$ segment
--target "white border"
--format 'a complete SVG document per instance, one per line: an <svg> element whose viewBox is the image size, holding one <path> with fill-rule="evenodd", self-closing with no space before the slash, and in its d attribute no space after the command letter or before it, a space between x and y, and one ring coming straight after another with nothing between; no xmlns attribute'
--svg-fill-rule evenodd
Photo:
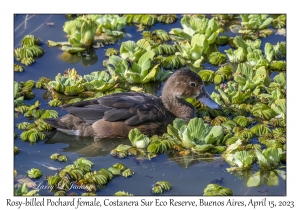
<svg viewBox="0 0 300 210"><path fill-rule="evenodd" d="M299 37L299 16L298 10L299 6L290 2L277 0L267 1L256 0L244 1L239 0L229 1L220 0L210 1L192 1L188 0L182 1L153 0L149 1L124 1L119 0L109 1L38 1L28 0L24 1L2 1L1 6L1 44L5 46L1 48L1 61L5 63L1 67L1 96L3 100L1 106L1 128L3 148L0 153L2 162L1 179L1 206L6 207L6 199L25 201L25 198L13 197L12 187L13 155L13 107L13 39L13 14L21 13L26 14L47 13L45 14L59 13L63 14L72 13L113 13L117 14L128 13L171 13L175 14L192 13L201 13L205 14L218 13L282 13L287 13L287 90L287 152L287 196L267 197L267 201L294 201L296 206L294 208L299 209L300 203L298 194L295 187L300 185L296 177L299 170L296 154L298 154L296 149L299 141L297 133L299 124L298 119L299 102L297 91L300 88L296 86L299 79L299 68L297 65L299 59L299 55L296 51L300 39L295 37ZM202 198L206 200L217 201L227 201L229 197L195 197L174 197L174 199L181 200L198 200ZM237 201L244 201L248 203L250 199L260 201L263 197L241 197L231 197ZM169 200L171 197L145 197L146 200ZM129 198L120 198L108 197L111 200L128 200ZM121 207L125 209L139 209L142 207ZM144 197L135 197L131 200L140 200ZM257 207L254 209L265 209L270 207ZM32 207L22 207L22 209L31 209ZM105 209L113 209L116 207L105 207ZM106 197L97 197L103 201ZM231 208L238 209L238 206L232 207L226 207ZM203 209L205 209L209 207L197 207ZM56 207L56 209L61 209L64 207ZM154 207L162 209L166 207ZM217 207L210 207L211 210ZM246 209L253 209L251 206ZM203 189L199 189L200 194ZM66 198L70 201L71 197ZM46 207L48 210L52 207ZM282 209L278 207L274 209Z"/></svg>

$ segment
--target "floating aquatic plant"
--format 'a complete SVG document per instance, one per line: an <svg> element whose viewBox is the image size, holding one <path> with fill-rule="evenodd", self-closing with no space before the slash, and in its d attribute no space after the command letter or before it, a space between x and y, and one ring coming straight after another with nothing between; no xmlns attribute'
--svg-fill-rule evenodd
<svg viewBox="0 0 300 210"><path fill-rule="evenodd" d="M93 20L94 20L97 25L96 34L96 41L97 39L97 35L105 34L109 36L116 37L122 37L123 35L123 31L122 31L126 24L126 19L124 16L116 15L107 15L109 14L103 15L98 14L96 15L87 15L87 17L92 19Z"/></svg>
<svg viewBox="0 0 300 210"><path fill-rule="evenodd" d="M164 69L177 69L182 67L186 65L186 62L182 56L178 55L169 55L171 56L163 57L161 64Z"/></svg>
<svg viewBox="0 0 300 210"><path fill-rule="evenodd" d="M243 49L240 47L239 46L236 50L232 50L232 48L231 48L227 50L223 50L225 51L227 56L228 56L229 61L233 63L239 63L244 61L245 59L245 55L243 53Z"/></svg>
<svg viewBox="0 0 300 210"><path fill-rule="evenodd" d="M240 126L245 127L249 126L252 122L252 119L250 118L248 118L244 116L238 116L232 119Z"/></svg>
<svg viewBox="0 0 300 210"><path fill-rule="evenodd" d="M99 174L100 174L104 175L107 179L109 181L113 179L113 174L107 169L103 168L98 171L96 172Z"/></svg>
<svg viewBox="0 0 300 210"><path fill-rule="evenodd" d="M223 46L227 45L229 42L230 37L226 35L221 35L217 37L215 41L216 44Z"/></svg>
<svg viewBox="0 0 300 210"><path fill-rule="evenodd" d="M239 170L249 170L254 160L254 156L247 151L243 150L244 151L237 151L233 153L226 153L223 157L226 161L231 167L226 169L228 170L227 171L231 172Z"/></svg>
<svg viewBox="0 0 300 210"><path fill-rule="evenodd" d="M128 177L133 175L135 173L130 169L125 169L122 173L123 178L124 177Z"/></svg>
<svg viewBox="0 0 300 210"><path fill-rule="evenodd" d="M115 176L117 176L121 175L121 169L114 167L109 167L108 170Z"/></svg>
<svg viewBox="0 0 300 210"><path fill-rule="evenodd" d="M165 181L159 181L157 182L156 182L152 188L152 193L155 193L160 194L164 192L162 191L169 191L172 187L172 186L169 182Z"/></svg>
<svg viewBox="0 0 300 210"><path fill-rule="evenodd" d="M77 73L76 69L72 68L74 69L69 69L64 72L64 75L61 75L60 73L55 77L55 81L50 81L48 84L48 88L49 90L53 90L60 93L64 93L66 95L74 96L84 91L84 89L82 85L83 82L84 84L84 79Z"/></svg>
<svg viewBox="0 0 300 210"><path fill-rule="evenodd" d="M62 178L60 176L56 175L52 176L47 177L47 181L49 186L57 186L57 185L61 180Z"/></svg>
<svg viewBox="0 0 300 210"><path fill-rule="evenodd" d="M267 15L263 14L249 14L251 15L245 14L241 14L240 16L242 20L241 25L244 27L239 30L239 33L247 35L254 39L258 39L256 38L261 37L265 38L267 35L271 35L272 34L272 30L266 28L271 24L271 23L273 19Z"/></svg>
<svg viewBox="0 0 300 210"><path fill-rule="evenodd" d="M74 164L75 166L79 166L79 167L84 165L85 166L92 167L93 165L93 163L89 160L83 157L80 157L82 158L78 158L75 162L74 160Z"/></svg>
<svg viewBox="0 0 300 210"><path fill-rule="evenodd" d="M44 49L37 45L41 44L40 39L36 38L32 35L27 35L25 36L24 36L21 42L21 47L14 50L14 54L15 58L23 64L27 66L28 66L35 62L36 59L40 57L44 54Z"/></svg>
<svg viewBox="0 0 300 210"><path fill-rule="evenodd" d="M284 99L278 99L274 101L275 102L271 104L271 109L272 109L277 113L275 114L279 114L275 117L279 118L279 117L283 119L286 119L286 100Z"/></svg>
<svg viewBox="0 0 300 210"><path fill-rule="evenodd" d="M88 91L94 91L105 92L111 90L116 84L116 78L110 76L107 72L103 71L95 71L97 72L93 72L90 74L84 75L84 77L83 77L86 81L87 82L83 84L84 89Z"/></svg>
<svg viewBox="0 0 300 210"><path fill-rule="evenodd" d="M66 191L62 190L60 190L56 192L55 191L54 196L66 196Z"/></svg>
<svg viewBox="0 0 300 210"><path fill-rule="evenodd" d="M204 18L200 18L193 16L184 15L181 20L181 24L183 28L184 29L177 28L173 28L170 32L172 40L173 39L179 41L184 39L188 41L192 41L192 36L196 34L203 35L205 35L205 37L208 42L208 44L210 44L214 43L220 32L220 30L217 24L216 18L211 18L209 21L205 16Z"/></svg>
<svg viewBox="0 0 300 210"><path fill-rule="evenodd" d="M15 106L21 105L24 99L27 100L29 100L35 97L34 93L32 91L33 88L35 83L33 80L29 80L25 82L21 82L19 83L15 81L14 82L14 102Z"/></svg>
<svg viewBox="0 0 300 210"><path fill-rule="evenodd" d="M114 196L132 196L134 195L127 192L121 191L119 191L115 193Z"/></svg>
<svg viewBox="0 0 300 210"><path fill-rule="evenodd" d="M188 64L190 64L195 67L200 67L200 65L204 60L204 56L206 55L209 48L209 44L207 39L206 39L205 35L201 34L196 34L191 37L191 42L185 41L179 43L175 43L175 47L180 51L176 54L184 58Z"/></svg>
<svg viewBox="0 0 300 210"><path fill-rule="evenodd" d="M253 116L268 120L269 120L274 117L276 116L276 112L267 105L266 104L258 103L254 105L251 111L251 112L253 115Z"/></svg>
<svg viewBox="0 0 300 210"><path fill-rule="evenodd" d="M123 171L128 168L125 166L126 165L119 163L117 163L113 165L113 167L118 168L122 171Z"/></svg>
<svg viewBox="0 0 300 210"><path fill-rule="evenodd" d="M125 14L124 16L126 19L126 23L131 24L140 24L144 26L151 26L155 24L157 20L157 16L156 15L148 14Z"/></svg>
<svg viewBox="0 0 300 210"><path fill-rule="evenodd" d="M21 88L19 83L15 81L14 82L14 106L17 107L23 103L24 97L25 96L20 96L20 94L19 93Z"/></svg>
<svg viewBox="0 0 300 210"><path fill-rule="evenodd" d="M41 88L46 89L47 89L48 82L52 81L51 80L50 78L42 77L37 81L39 82L36 82L35 87L41 89Z"/></svg>
<svg viewBox="0 0 300 210"><path fill-rule="evenodd" d="M249 130L245 128L243 129L241 129L237 127L235 129L234 127L232 131L235 133L234 136L244 140L250 140L254 136L252 132Z"/></svg>
<svg viewBox="0 0 300 210"><path fill-rule="evenodd" d="M215 72L211 70L200 70L198 74L204 82L213 83L214 81Z"/></svg>
<svg viewBox="0 0 300 210"><path fill-rule="evenodd" d="M62 177L60 181L57 183L57 187L58 189L68 191L70 189L71 185L70 181L67 176L63 177Z"/></svg>
<svg viewBox="0 0 300 210"><path fill-rule="evenodd" d="M30 125L30 123L28 122L24 122L17 124L17 128L21 130L23 130L27 129L28 125Z"/></svg>
<svg viewBox="0 0 300 210"><path fill-rule="evenodd" d="M148 144L149 146L150 141L149 137L148 137L140 132L138 129L139 128L133 128L135 129L131 129L128 135L129 140L131 141L132 145L138 148L143 149L147 148Z"/></svg>
<svg viewBox="0 0 300 210"><path fill-rule="evenodd" d="M258 124L254 126L250 129L252 133L256 135L257 136L261 136L267 134L272 134L272 131L271 130L267 125L263 124Z"/></svg>
<svg viewBox="0 0 300 210"><path fill-rule="evenodd" d="M211 144L215 144L223 139L223 130L221 126L214 126L212 127L204 122L203 119L199 118L195 118L191 120L188 124L183 120L177 118L173 121L173 125L168 125L167 129L169 134L176 140L180 141L185 148L191 148L197 145Z"/></svg>
<svg viewBox="0 0 300 210"><path fill-rule="evenodd" d="M163 14L165 15L158 15L157 20L157 21L165 24L169 24L173 23L177 20L177 16L174 14L165 14L167 15Z"/></svg>
<svg viewBox="0 0 300 210"><path fill-rule="evenodd" d="M89 18L87 17L78 17L77 19L65 22L63 29L68 35L68 40L70 44L74 47L88 47L92 45L94 41L95 29L96 31L97 26L95 22Z"/></svg>
<svg viewBox="0 0 300 210"><path fill-rule="evenodd" d="M14 155L18 154L19 152L19 148L16 146L14 146Z"/></svg>
<svg viewBox="0 0 300 210"><path fill-rule="evenodd" d="M173 72L169 71L163 71L159 66L159 64L153 65L152 63L155 53L152 51L148 51L139 55L139 59L137 61L133 61L130 69L129 64L128 66L128 61L117 56L110 56L109 60L109 64L111 64L114 68L110 67L105 61L104 64L108 69L112 76L118 76L120 80L121 78L132 84L136 84L141 83L143 84L152 81L161 81L167 78ZM123 41L120 51L122 57L130 56L130 53L124 53L122 49L124 42ZM131 42L130 46L132 46L136 43Z"/></svg>
<svg viewBox="0 0 300 210"><path fill-rule="evenodd" d="M255 154L257 158L260 168L266 170L275 169L279 166L281 157L282 155L282 149L280 148L267 148L260 152L259 150L255 150Z"/></svg>
<svg viewBox="0 0 300 210"><path fill-rule="evenodd" d="M98 185L102 185L106 184L108 180L107 181L107 177L104 174L95 172L96 173L89 172L85 174L83 179L85 180L83 182L86 184L95 184L96 186ZM87 191L91 191L93 190L89 190Z"/></svg>
<svg viewBox="0 0 300 210"><path fill-rule="evenodd" d="M85 15L77 17L75 20L67 21L64 25L63 29L68 35L68 42L54 42L48 39L48 46L62 46L62 50L66 51L72 54L73 53L83 52L87 50L92 45L97 48L103 46L107 44L112 44L116 42L119 38L123 36L122 30L126 23L126 19L117 15Z"/></svg>
<svg viewBox="0 0 300 210"><path fill-rule="evenodd" d="M36 142L38 140L44 140L46 137L46 135L42 132L35 128L32 128L32 129L25 131L21 133L20 138L24 141L30 141L32 143Z"/></svg>
<svg viewBox="0 0 300 210"><path fill-rule="evenodd" d="M14 196L35 196L40 195L38 194L39 190L33 190L29 191L26 185L26 183L23 183L19 188L15 188L14 191Z"/></svg>
<svg viewBox="0 0 300 210"><path fill-rule="evenodd" d="M35 168L33 168L27 171L27 176L31 178L38 178L42 176L42 174L39 169Z"/></svg>
<svg viewBox="0 0 300 210"><path fill-rule="evenodd" d="M208 184L204 190L204 194L202 195L207 196L232 196L233 194L232 190L230 188L226 188L221 186L217 184Z"/></svg>
<svg viewBox="0 0 300 210"><path fill-rule="evenodd" d="M215 88L220 94L221 100L222 98L222 103L220 104L240 104L244 102L249 98L251 93L249 89L244 90L246 91L241 90L242 89L241 86L237 86L239 85L231 81L230 80L227 84L227 88L223 91L220 87L216 86ZM240 90L236 90L239 89L241 89ZM214 97L216 97L215 95Z"/></svg>
<svg viewBox="0 0 300 210"><path fill-rule="evenodd" d="M92 192L88 192L86 193L82 193L81 196L96 196L98 195Z"/></svg>
<svg viewBox="0 0 300 210"><path fill-rule="evenodd" d="M228 130L231 130L238 125L237 124L235 121L231 120L227 120L221 124L222 127Z"/></svg>
<svg viewBox="0 0 300 210"><path fill-rule="evenodd" d="M105 53L106 56L117 55L119 52L117 49L113 48L108 48Z"/></svg>
<svg viewBox="0 0 300 210"><path fill-rule="evenodd" d="M130 147L132 146L121 144L116 148L114 149L110 152L111 155L119 158L124 158L128 156L128 149L132 148Z"/></svg>
<svg viewBox="0 0 300 210"><path fill-rule="evenodd" d="M170 35L169 37L168 33L163 30L159 29L153 31L152 32L150 31L143 31L143 38L149 40L153 41L155 43L162 44L160 43L166 42L170 40Z"/></svg>
<svg viewBox="0 0 300 210"><path fill-rule="evenodd" d="M226 55L219 52L214 52L210 54L209 57L209 62L214 65L220 65L224 63L225 63L226 59Z"/></svg>
<svg viewBox="0 0 300 210"><path fill-rule="evenodd" d="M14 65L14 72L23 72L24 70L24 69L21 65L15 64Z"/></svg>
<svg viewBox="0 0 300 210"><path fill-rule="evenodd" d="M280 14L282 15L278 15L275 19L272 20L271 25L273 28L278 29L284 28L286 24L286 15L284 14Z"/></svg>
<svg viewBox="0 0 300 210"><path fill-rule="evenodd" d="M49 106L58 107L56 106L61 106L63 104L62 101L56 98L52 100L51 100L48 102Z"/></svg>
<svg viewBox="0 0 300 210"><path fill-rule="evenodd" d="M176 50L174 46L169 44L153 44L152 48L156 55L156 56L161 55L174 55Z"/></svg>
<svg viewBox="0 0 300 210"><path fill-rule="evenodd" d="M159 154L163 154L167 152L169 150L173 148L175 144L175 142L169 139L167 139L161 138L157 136L152 136L151 139L151 141L147 148L147 151L151 153Z"/></svg>
<svg viewBox="0 0 300 210"><path fill-rule="evenodd" d="M35 109L30 109L32 110L29 110L25 113L24 114L25 117L33 117L35 119L39 119L52 118L56 118L58 117L58 113L54 110Z"/></svg>
<svg viewBox="0 0 300 210"><path fill-rule="evenodd" d="M55 160L57 160L61 162L65 162L69 159L64 155L58 154L59 153L55 153L51 155L50 158L50 159Z"/></svg>
<svg viewBox="0 0 300 210"><path fill-rule="evenodd" d="M212 121L211 119L211 122L210 122L212 126L218 126L222 124L223 123L228 120L228 118L224 116L219 116L215 117Z"/></svg>

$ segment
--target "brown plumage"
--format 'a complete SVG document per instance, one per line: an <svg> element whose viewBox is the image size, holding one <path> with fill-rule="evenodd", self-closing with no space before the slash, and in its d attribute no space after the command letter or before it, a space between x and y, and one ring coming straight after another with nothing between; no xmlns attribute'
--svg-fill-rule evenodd
<svg viewBox="0 0 300 210"><path fill-rule="evenodd" d="M123 93L117 93L109 95L96 99L70 104L63 105L62 108L67 110L70 114L54 119L44 119L48 124L66 133L82 136L93 136L96 138L126 138L131 128L137 128L143 133L147 135L161 134L166 131L167 125L173 122L176 117L183 119L187 122L196 116L196 109L184 99L191 97L197 98L210 107L216 109L220 109L220 106L211 100L204 87L201 78L195 73L187 69L182 69L175 72L166 82L163 88L161 97L157 97L149 94L133 92Z"/></svg>

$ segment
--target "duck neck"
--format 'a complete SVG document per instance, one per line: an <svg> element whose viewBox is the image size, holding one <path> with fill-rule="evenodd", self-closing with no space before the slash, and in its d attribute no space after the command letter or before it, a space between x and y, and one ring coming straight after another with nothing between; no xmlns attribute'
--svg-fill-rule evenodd
<svg viewBox="0 0 300 210"><path fill-rule="evenodd" d="M188 123L192 118L196 117L196 111L192 104L188 103L185 99L172 96L173 95L168 96L166 95L162 95L162 101L167 110L171 112L177 118L183 119L184 120Z"/></svg>

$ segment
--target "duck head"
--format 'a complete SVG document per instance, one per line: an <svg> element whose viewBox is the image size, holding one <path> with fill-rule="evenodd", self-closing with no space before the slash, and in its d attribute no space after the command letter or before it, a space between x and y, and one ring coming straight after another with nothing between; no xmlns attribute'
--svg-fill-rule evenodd
<svg viewBox="0 0 300 210"><path fill-rule="evenodd" d="M172 75L168 79L165 84L162 91L162 100L166 108L176 116L187 121L196 116L196 109L184 99L191 97L197 99L210 108L215 109L222 109L222 107L211 99L205 88L201 79L199 75L194 72L186 68L178 70Z"/></svg>

